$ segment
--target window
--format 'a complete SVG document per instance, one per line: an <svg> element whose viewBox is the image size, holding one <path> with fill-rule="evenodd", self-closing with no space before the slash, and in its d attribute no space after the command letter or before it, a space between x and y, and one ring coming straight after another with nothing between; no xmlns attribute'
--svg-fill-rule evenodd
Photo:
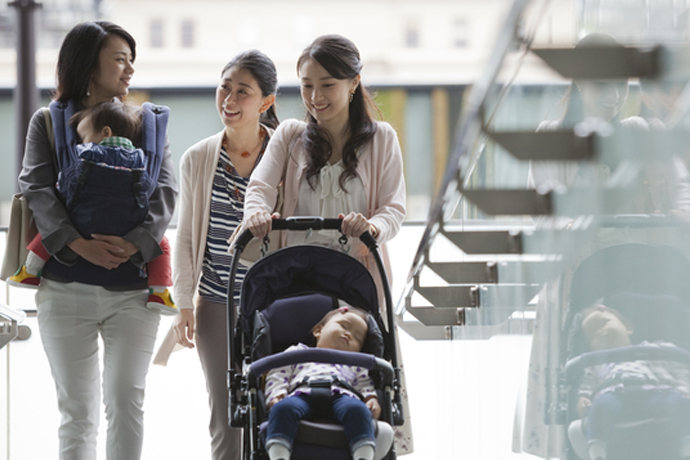
<svg viewBox="0 0 690 460"><path fill-rule="evenodd" d="M406 27L405 34L405 46L408 48L417 48L419 45L419 31L418 24L414 21L409 21Z"/></svg>
<svg viewBox="0 0 690 460"><path fill-rule="evenodd" d="M453 46L456 48L463 48L467 47L469 42L468 38L469 34L468 20L465 18L455 18L453 22L452 28Z"/></svg>
<svg viewBox="0 0 690 460"><path fill-rule="evenodd" d="M164 43L163 37L164 27L162 19L153 19L150 23L150 41L151 47L156 48L162 48Z"/></svg>
<svg viewBox="0 0 690 460"><path fill-rule="evenodd" d="M181 44L183 48L193 48L195 45L195 25L194 21L188 19L182 21L181 26Z"/></svg>

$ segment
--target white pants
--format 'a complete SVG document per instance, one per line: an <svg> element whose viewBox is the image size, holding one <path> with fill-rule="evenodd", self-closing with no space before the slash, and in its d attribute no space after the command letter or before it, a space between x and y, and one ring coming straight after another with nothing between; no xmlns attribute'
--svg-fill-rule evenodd
<svg viewBox="0 0 690 460"><path fill-rule="evenodd" d="M103 397L108 424L106 453L108 460L139 460L143 442L143 408L145 381L154 346L160 315L146 308L147 290L123 291L109 291L101 287L77 283L59 283L44 278L36 295L39 330L56 385L59 409L62 415L59 434L61 460L96 460L96 442L100 412L101 373L99 362L99 334L104 345L103 382Z"/></svg>

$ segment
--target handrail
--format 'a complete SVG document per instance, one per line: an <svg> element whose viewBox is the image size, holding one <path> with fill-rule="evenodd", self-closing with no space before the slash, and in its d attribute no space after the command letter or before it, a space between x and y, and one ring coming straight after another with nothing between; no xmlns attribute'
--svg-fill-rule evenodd
<svg viewBox="0 0 690 460"><path fill-rule="evenodd" d="M458 184L462 179L462 166L467 163L467 154L480 135L482 124L482 109L489 96L489 90L496 79L506 56L513 44L518 23L529 0L515 0L512 4L499 31L498 38L484 73L472 87L467 105L461 116L457 126L451 156L438 193L431 207L426 227L414 258L407 282L411 282L412 279L421 269L425 251L438 231L439 223L443 219L443 215L450 198L458 189Z"/></svg>

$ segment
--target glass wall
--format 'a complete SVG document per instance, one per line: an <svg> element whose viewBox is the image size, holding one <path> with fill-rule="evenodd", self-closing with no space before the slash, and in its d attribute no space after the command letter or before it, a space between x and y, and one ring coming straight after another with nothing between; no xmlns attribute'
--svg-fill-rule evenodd
<svg viewBox="0 0 690 460"><path fill-rule="evenodd" d="M690 265L690 176L688 172L689 87L687 2L582 1L570 3L574 31L571 36L556 34L557 5L531 2L503 30L508 36L518 29L510 44L499 41L492 56L501 62L474 85L464 108L446 178L437 197L412 272L405 313L410 331L416 330L416 320L459 342L474 338L494 339L528 331L533 336L515 419L513 451L550 459L679 458L688 455L690 348L686 332L690 324L690 291L686 288ZM464 351L476 345L458 345Z"/></svg>

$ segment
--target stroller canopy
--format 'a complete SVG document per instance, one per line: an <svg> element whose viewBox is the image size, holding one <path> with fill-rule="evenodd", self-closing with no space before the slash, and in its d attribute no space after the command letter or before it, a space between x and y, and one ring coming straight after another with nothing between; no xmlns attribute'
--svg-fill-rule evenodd
<svg viewBox="0 0 690 460"><path fill-rule="evenodd" d="M284 248L268 255L256 262L248 271L243 284L240 302L240 325L246 332L251 328L249 320L257 310L263 310L278 299L314 292L330 295L372 313L378 312L378 295L375 283L367 268L357 260L350 256L337 250L319 246L301 245Z"/></svg>

